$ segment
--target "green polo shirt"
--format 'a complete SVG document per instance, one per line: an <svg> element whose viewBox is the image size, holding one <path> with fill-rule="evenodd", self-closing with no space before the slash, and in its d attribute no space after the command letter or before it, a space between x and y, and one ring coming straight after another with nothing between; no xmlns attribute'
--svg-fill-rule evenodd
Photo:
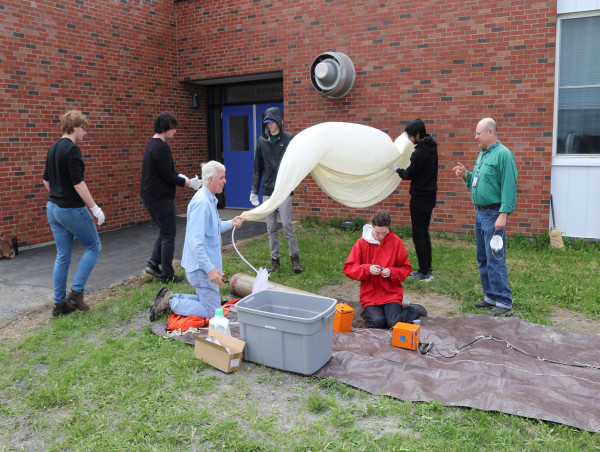
<svg viewBox="0 0 600 452"><path fill-rule="evenodd" d="M470 189L472 202L476 206L487 206L495 204L500 204L499 212L512 213L515 207L517 199L516 183L517 179L517 170L514 157L510 150L503 145L499 141L488 148L481 151L475 164L473 172L467 171L466 180L466 187ZM473 181L477 178L477 183L473 187Z"/></svg>

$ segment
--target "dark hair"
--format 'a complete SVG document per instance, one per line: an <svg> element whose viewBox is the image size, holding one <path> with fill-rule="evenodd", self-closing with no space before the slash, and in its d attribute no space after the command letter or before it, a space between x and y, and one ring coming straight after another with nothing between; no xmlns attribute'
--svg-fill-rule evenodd
<svg viewBox="0 0 600 452"><path fill-rule="evenodd" d="M164 133L169 130L177 128L178 122L174 115L168 112L161 112L155 120L154 125L154 133Z"/></svg>
<svg viewBox="0 0 600 452"><path fill-rule="evenodd" d="M427 134L425 125L422 120L417 118L413 120L406 126L405 131L408 136L418 137L423 140Z"/></svg>
<svg viewBox="0 0 600 452"><path fill-rule="evenodd" d="M373 214L371 222L373 226L385 226L389 227L391 224L391 218L389 212L386 210L378 210Z"/></svg>

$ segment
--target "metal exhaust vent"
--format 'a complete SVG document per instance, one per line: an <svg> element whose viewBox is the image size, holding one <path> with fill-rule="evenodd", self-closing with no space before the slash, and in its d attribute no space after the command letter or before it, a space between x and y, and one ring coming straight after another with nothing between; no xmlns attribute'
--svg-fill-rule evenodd
<svg viewBox="0 0 600 452"><path fill-rule="evenodd" d="M343 53L337 52L328 52L320 55L315 59L311 66L311 81L316 90L330 98L342 98L351 90L355 77L355 68L350 58Z"/></svg>

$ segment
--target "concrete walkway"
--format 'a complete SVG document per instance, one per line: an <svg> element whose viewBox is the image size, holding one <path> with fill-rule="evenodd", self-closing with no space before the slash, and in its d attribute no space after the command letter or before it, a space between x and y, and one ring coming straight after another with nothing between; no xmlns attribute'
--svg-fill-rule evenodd
<svg viewBox="0 0 600 452"><path fill-rule="evenodd" d="M56 255L56 249L53 242L43 246L19 250L19 255L12 259L0 259L0 328L11 321L32 311L47 307L49 316L53 300L53 268ZM99 259L87 282L86 292L90 293L104 289L115 283L122 282L133 276L141 276L150 256L154 242L159 231L153 221L125 228L100 233L102 249ZM240 228L235 231L235 242L266 233L266 224L261 221L248 221ZM186 218L179 216L177 220L177 231L174 260L181 260L186 227ZM67 284L67 291L75 274L76 266L84 249L76 239ZM243 211L234 209L224 209L219 211L222 219L231 219ZM231 243L231 230L223 234L223 245Z"/></svg>

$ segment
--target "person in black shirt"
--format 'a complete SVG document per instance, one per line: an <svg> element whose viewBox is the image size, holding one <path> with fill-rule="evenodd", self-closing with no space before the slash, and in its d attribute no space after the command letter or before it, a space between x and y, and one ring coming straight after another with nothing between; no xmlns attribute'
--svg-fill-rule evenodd
<svg viewBox="0 0 600 452"><path fill-rule="evenodd" d="M142 165L142 173L140 193L145 207L154 221L159 226L159 232L155 241L151 257L144 271L148 274L161 278L161 282L165 284L171 282L178 283L186 279L182 276L174 275L174 269L172 263L175 249L176 223L175 195L177 186L188 186L198 191L201 184L197 176L191 180L176 172L170 146L166 143L174 137L178 123L177 119L170 113L162 111L154 121L154 134L147 144L144 154Z"/></svg>
<svg viewBox="0 0 600 452"><path fill-rule="evenodd" d="M106 218L102 210L95 202L84 180L85 168L80 148L75 144L85 137L89 119L79 111L69 111L61 117L60 122L63 136L51 146L47 154L43 179L44 186L49 192L46 211L55 241L57 253L53 274L54 290L54 306L51 315L56 316L70 313L76 310L86 310L90 308L83 298L83 293L86 282L98 259L101 249L101 244L96 227L87 209L89 207L100 227ZM66 295L66 287L69 267L71 262L73 243L75 237L81 242L85 250L77 266L70 293Z"/></svg>

